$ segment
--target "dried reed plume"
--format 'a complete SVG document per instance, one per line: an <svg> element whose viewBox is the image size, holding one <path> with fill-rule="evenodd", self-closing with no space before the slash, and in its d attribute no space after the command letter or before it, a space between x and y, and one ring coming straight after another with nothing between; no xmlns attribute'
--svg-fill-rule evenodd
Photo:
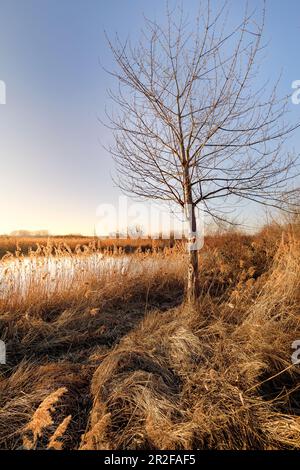
<svg viewBox="0 0 300 470"><path fill-rule="evenodd" d="M47 397L43 401L39 406L33 415L29 423L24 427L23 436L23 445L26 450L35 449L39 438L42 437L44 430L49 427L53 425L53 419L51 414L55 412L55 408L54 406L67 391L67 388L62 387L57 390L53 392ZM52 447L51 444L58 445L58 443L56 439L60 437L66 429L70 419L68 416L57 428L49 442L49 447ZM32 433L32 439L28 438L28 433Z"/></svg>

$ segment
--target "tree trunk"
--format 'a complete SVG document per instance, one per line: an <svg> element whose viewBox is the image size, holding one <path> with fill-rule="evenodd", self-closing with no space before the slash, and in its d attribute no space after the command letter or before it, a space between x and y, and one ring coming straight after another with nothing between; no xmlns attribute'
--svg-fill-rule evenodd
<svg viewBox="0 0 300 470"><path fill-rule="evenodd" d="M195 303L199 295L198 274L198 255L197 232L197 222L195 214L195 206L193 202L193 197L190 176L188 168L186 166L184 174L184 191L185 211L185 215L188 226L188 238L187 242L188 260L188 274L186 295L186 299L189 304Z"/></svg>
<svg viewBox="0 0 300 470"><path fill-rule="evenodd" d="M188 220L189 228L189 233L187 246L188 250L188 271L187 290L186 295L188 304L192 304L195 303L199 295L199 286L198 282L199 270L198 256L197 237L197 223L195 215L195 209L193 205L189 211L189 216Z"/></svg>

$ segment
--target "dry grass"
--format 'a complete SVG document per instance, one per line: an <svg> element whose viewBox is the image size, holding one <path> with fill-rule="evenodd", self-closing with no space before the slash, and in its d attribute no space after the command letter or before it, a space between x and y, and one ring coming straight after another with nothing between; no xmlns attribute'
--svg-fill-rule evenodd
<svg viewBox="0 0 300 470"><path fill-rule="evenodd" d="M131 253L162 250L167 247L171 247L181 242L172 240L149 238L99 238L83 236L59 236L37 237L21 237L0 235L0 259L4 256L8 254L22 253L28 255L32 253L43 255L55 254L65 252L71 252L75 254L84 253L87 251L115 254L119 252L126 253Z"/></svg>
<svg viewBox="0 0 300 470"><path fill-rule="evenodd" d="M108 256L100 257L92 250L78 256L71 251L64 254L64 261L57 257L59 279L54 288L44 279L46 261L52 254L37 257L42 267L31 264L27 274L31 287L24 291L21 282L13 284L2 297L0 323L1 338L8 343L8 364L0 369L0 448L13 449L24 447L70 449L300 449L299 366L291 364L292 342L300 337L300 242L299 237L291 232L266 230L254 237L232 234L210 237L200 255L202 296L193 310L182 304L184 287L185 259L180 247L153 253L134 253L125 263L123 256L115 256L108 270L101 269ZM70 281L67 269L73 273Z"/></svg>

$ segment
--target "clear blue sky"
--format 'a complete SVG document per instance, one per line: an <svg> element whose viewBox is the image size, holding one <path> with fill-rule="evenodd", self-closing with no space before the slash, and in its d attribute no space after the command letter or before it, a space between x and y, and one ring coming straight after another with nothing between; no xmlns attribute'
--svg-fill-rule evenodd
<svg viewBox="0 0 300 470"><path fill-rule="evenodd" d="M116 203L119 192L113 185L110 174L113 167L111 159L101 146L100 142L109 139L108 131L99 124L96 116L103 116L104 105L109 104L105 90L110 84L110 79L98 64L100 59L108 68L111 64L111 55L104 38L103 29L111 33L117 31L122 36L129 34L133 39L143 24L143 13L158 18L163 15L165 2L161 0L26 0L0 0L0 80L5 81L7 88L7 105L0 105L0 233L7 233L16 229L47 229L54 233L66 233L73 232L92 233L95 222L95 211L99 203ZM268 0L265 38L269 43L261 79L274 78L283 70L281 89L283 94L289 94L293 80L300 80L299 42L300 34L300 0ZM232 0L232 20L240 18L243 0ZM184 7L192 16L198 4L198 0L184 0ZM300 119L300 106L292 105L290 119ZM294 136L291 144L300 152L300 141ZM261 0L249 0L250 5L261 5Z"/></svg>

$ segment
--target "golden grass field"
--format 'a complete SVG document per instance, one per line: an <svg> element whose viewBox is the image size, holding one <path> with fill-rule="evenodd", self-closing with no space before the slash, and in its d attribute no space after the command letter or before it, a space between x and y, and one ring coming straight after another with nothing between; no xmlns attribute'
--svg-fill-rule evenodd
<svg viewBox="0 0 300 470"><path fill-rule="evenodd" d="M135 241L132 250L124 249L132 242L128 240L120 247L109 241L94 242L90 239L65 239L37 240L18 240L17 254L3 256L7 251L15 252L16 240L1 237L0 244L2 256L0 286L0 338L7 343L7 364L0 367L0 448L5 449L201 449L300 449L300 366L291 363L292 343L300 337L300 245L299 226L281 227L272 226L253 236L231 233L207 237L203 248L199 254L201 270L200 277L201 296L196 307L189 307L183 303L186 267L185 251L179 243L172 247L165 241Z"/></svg>
<svg viewBox="0 0 300 470"><path fill-rule="evenodd" d="M30 237L22 238L10 236L0 236L0 259L8 253L15 254L17 250L24 255L27 255L34 251L37 254L60 254L60 252L72 251L75 254L81 251L100 251L104 253L111 254L120 251L127 253L133 253L136 251L159 250L174 244L173 241L158 239L132 239L128 238L112 239L107 238L99 239L93 237L77 236L60 236L38 237Z"/></svg>

